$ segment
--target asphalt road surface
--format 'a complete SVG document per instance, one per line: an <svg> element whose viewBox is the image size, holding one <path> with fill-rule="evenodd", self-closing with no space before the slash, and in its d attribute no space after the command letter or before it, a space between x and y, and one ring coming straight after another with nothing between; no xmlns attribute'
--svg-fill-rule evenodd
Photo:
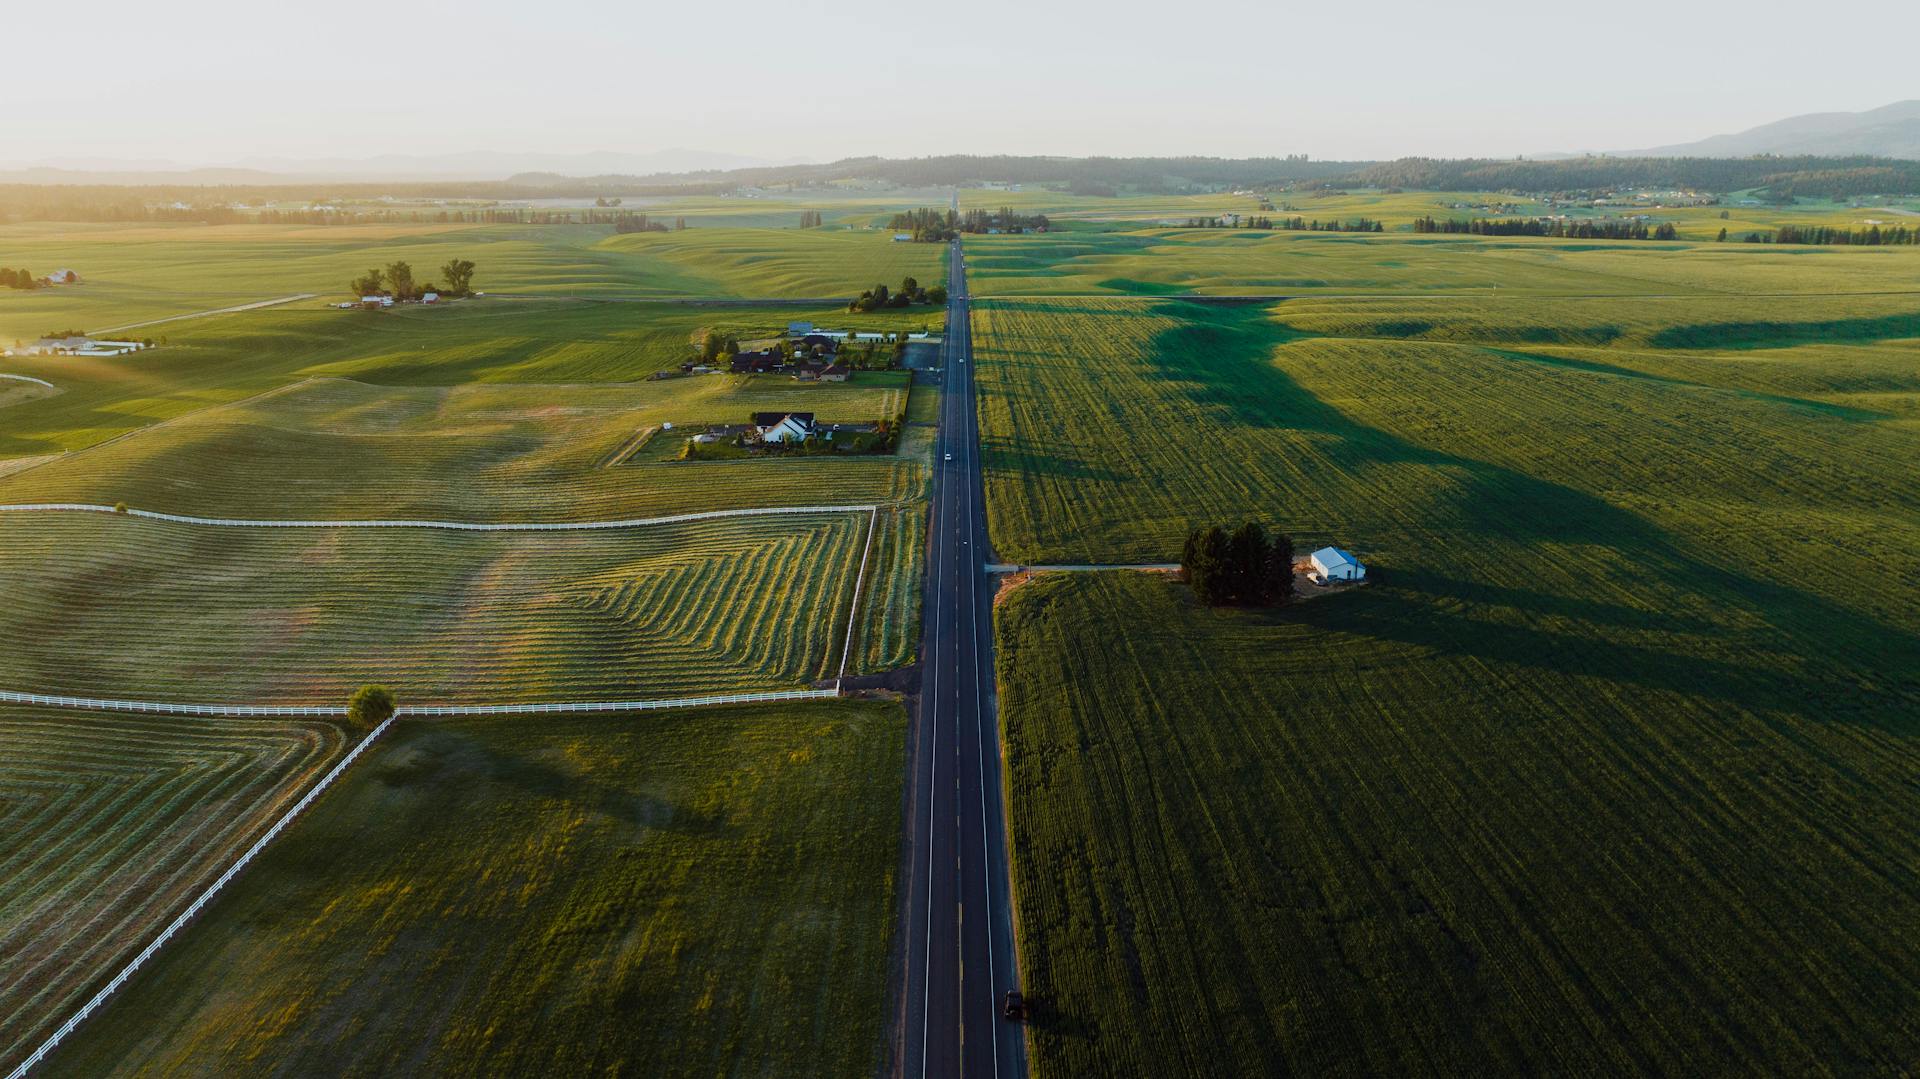
<svg viewBox="0 0 1920 1079"><path fill-rule="evenodd" d="M989 554L978 452L968 298L958 244L951 247L950 297L935 475L923 641L924 670L911 765L909 893L903 937L906 952L897 1073L903 1076L1019 1078L1027 1073L1023 1028L1000 1017L1004 992L1018 986L1013 939L1000 754L993 685L990 587L983 570Z"/></svg>

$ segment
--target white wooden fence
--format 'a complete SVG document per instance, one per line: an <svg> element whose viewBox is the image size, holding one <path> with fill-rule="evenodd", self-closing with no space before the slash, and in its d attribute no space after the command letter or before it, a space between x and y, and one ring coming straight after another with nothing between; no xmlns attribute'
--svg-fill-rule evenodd
<svg viewBox="0 0 1920 1079"><path fill-rule="evenodd" d="M521 522L464 522L417 519L325 520L209 518L137 509L119 510L110 505L75 503L0 504L0 512L87 512L112 514L191 525L248 528L411 528L484 532L563 531L626 529L714 519L760 516L870 512L878 508L873 504L855 504L775 507L717 510L655 517L589 521Z"/></svg>

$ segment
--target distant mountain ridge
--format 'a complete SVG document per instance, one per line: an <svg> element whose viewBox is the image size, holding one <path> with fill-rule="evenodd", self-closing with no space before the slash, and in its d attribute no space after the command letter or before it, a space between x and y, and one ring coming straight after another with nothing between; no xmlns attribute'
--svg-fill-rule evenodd
<svg viewBox="0 0 1920 1079"><path fill-rule="evenodd" d="M1830 112L1799 115L1739 132L1712 136L1695 142L1619 152L1613 156L1656 157L1744 157L1761 155L1842 157L1860 155L1920 160L1920 100L1908 100L1861 112Z"/></svg>
<svg viewBox="0 0 1920 1079"><path fill-rule="evenodd" d="M200 166L163 161L83 158L26 163L13 168L0 168L0 182L38 184L215 185L259 185L296 182L496 181L516 173L539 173L570 177L590 177L616 174L649 175L707 172L804 164L796 159L778 160L689 149L667 149L643 153L604 151L559 154L486 151L420 155L389 154L363 158L314 158L250 157L231 164Z"/></svg>

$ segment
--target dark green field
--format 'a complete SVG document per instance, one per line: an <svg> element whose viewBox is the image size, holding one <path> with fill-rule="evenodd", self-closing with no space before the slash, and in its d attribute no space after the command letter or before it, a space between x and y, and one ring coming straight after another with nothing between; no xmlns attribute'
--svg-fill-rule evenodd
<svg viewBox="0 0 1920 1079"><path fill-rule="evenodd" d="M192 1074L773 1076L871 1073L881 1057L883 977L894 910L904 723L897 705L834 703L619 716L529 717L401 725L272 849L46 1067L45 1075Z"/></svg>
<svg viewBox="0 0 1920 1079"><path fill-rule="evenodd" d="M1025 988L1040 1004L1031 1033L1035 1075L1896 1074L1911 1066L1920 1024L1920 832L1912 705L1887 697L1867 716L1812 677L1800 682L1660 657L1554 631L1572 620L1641 623L1644 617L1617 605L1566 606L1489 587L1436 598L1442 579L1415 573L1285 613L1201 610L1178 585L1158 577L1114 573L1050 577L1019 587L1003 602L997 623ZM1505 603L1526 611L1523 623L1479 626L1471 615Z"/></svg>
<svg viewBox="0 0 1920 1079"><path fill-rule="evenodd" d="M1360 553L1375 580L1286 613L1200 609L1166 578L1119 574L1038 580L1010 593L997 620L1024 981L1043 1008L1032 1033L1036 1075L1898 1072L1920 1042L1920 843L1912 826L1920 794L1920 445L1917 298L1701 298L1669 301L1324 300L1233 306L1075 298L982 301L976 314L989 510L997 556L1018 563L1176 560L1188 526L1248 517Z"/></svg>

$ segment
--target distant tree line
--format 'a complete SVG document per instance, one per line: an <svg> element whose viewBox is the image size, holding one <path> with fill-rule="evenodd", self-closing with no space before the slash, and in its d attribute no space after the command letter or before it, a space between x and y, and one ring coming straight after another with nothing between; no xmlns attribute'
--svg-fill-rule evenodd
<svg viewBox="0 0 1920 1079"><path fill-rule="evenodd" d="M801 214L799 228L804 229L818 228L823 226L823 216L819 210L803 210Z"/></svg>
<svg viewBox="0 0 1920 1079"><path fill-rule="evenodd" d="M1634 240L1674 240L1678 238L1677 227L1667 221L1651 228L1644 221L1521 218L1499 219L1486 218L1437 220L1428 216L1413 221L1413 231L1422 234L1465 234L1491 236L1533 236L1580 239Z"/></svg>
<svg viewBox="0 0 1920 1079"><path fill-rule="evenodd" d="M1742 158L1641 158L1587 157L1548 161L1408 158L1364 167L1324 182L1366 187L1453 191L1504 191L1550 193L1625 188L1662 188L1722 192L1764 188L1779 196L1840 198L1873 194L1906 194L1920 192L1920 162L1866 157L1762 156Z"/></svg>
<svg viewBox="0 0 1920 1079"><path fill-rule="evenodd" d="M31 290L42 287L42 282L25 269L15 270L0 267L0 287L18 290Z"/></svg>
<svg viewBox="0 0 1920 1079"><path fill-rule="evenodd" d="M1906 226L1893 226L1885 228L1875 225L1860 230L1825 226L1801 226L1787 225L1779 227L1771 233L1749 232L1743 237L1743 242L1806 245L1875 246L1898 245L1912 245L1920 243L1920 231ZM1727 230L1723 228L1719 236L1722 241L1727 240Z"/></svg>
<svg viewBox="0 0 1920 1079"><path fill-rule="evenodd" d="M1185 543L1181 563L1187 583L1197 597L1210 606L1236 605L1257 606L1286 605L1292 598L1294 543L1289 535L1277 532L1270 538L1260 524L1248 520L1230 533L1220 525L1192 529Z"/></svg>
<svg viewBox="0 0 1920 1079"><path fill-rule="evenodd" d="M456 258L441 266L441 272L447 283L443 286L416 283L411 265L405 261L396 261L383 268L373 268L351 282L349 288L355 296L387 295L400 302L416 300L430 292L449 297L464 297L472 294L472 280L476 267L472 261Z"/></svg>

